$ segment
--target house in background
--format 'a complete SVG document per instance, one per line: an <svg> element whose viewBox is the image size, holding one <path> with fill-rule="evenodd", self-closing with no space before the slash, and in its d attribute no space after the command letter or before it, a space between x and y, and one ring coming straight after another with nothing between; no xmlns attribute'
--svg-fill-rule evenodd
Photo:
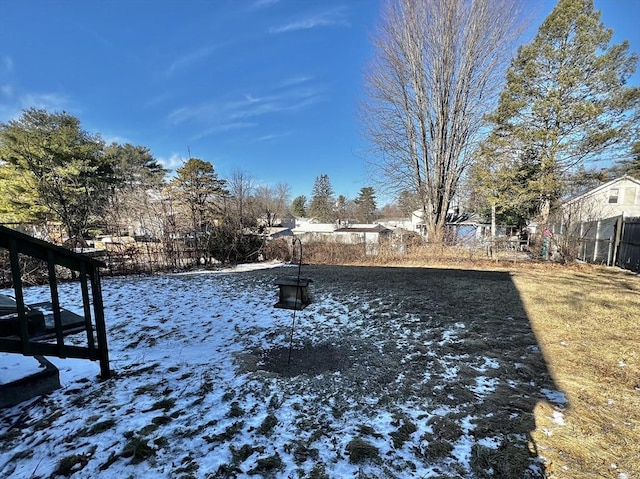
<svg viewBox="0 0 640 479"><path fill-rule="evenodd" d="M315 218L297 218L295 227L292 230L293 234L299 238L302 242L323 241L329 238L333 237L333 233L338 227L338 225L333 223L321 223Z"/></svg>
<svg viewBox="0 0 640 479"><path fill-rule="evenodd" d="M607 182L580 195L565 201L560 208L563 223L569 223L573 224L588 221L600 220L617 216L630 217L640 217L640 180L630 176L626 175Z"/></svg>
<svg viewBox="0 0 640 479"><path fill-rule="evenodd" d="M306 220L299 218L299 222L292 232L302 243L319 242L329 242L345 244L364 244L367 254L375 254L381 241L391 238L392 230L380 224L351 224L347 222L325 223L320 223L314 218Z"/></svg>
<svg viewBox="0 0 640 479"><path fill-rule="evenodd" d="M376 254L381 241L388 240L392 234L392 230L385 227L379 224L355 224L338 228L334 232L334 237L336 242L347 244L364 244L366 254Z"/></svg>
<svg viewBox="0 0 640 479"><path fill-rule="evenodd" d="M551 229L555 241L566 255L590 262L611 265L618 263L635 264L637 252L626 253L630 246L637 243L640 230L636 225L638 220L628 220L632 218L640 218L640 180L626 175L607 182L580 195L565 201L557 211ZM620 259L621 254L626 257Z"/></svg>

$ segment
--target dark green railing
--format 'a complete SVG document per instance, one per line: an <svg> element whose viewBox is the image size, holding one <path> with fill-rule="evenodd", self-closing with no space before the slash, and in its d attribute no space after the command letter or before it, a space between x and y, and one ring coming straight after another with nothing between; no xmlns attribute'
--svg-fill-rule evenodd
<svg viewBox="0 0 640 479"><path fill-rule="evenodd" d="M77 253L0 225L0 248L8 250L19 325L19 335L15 337L0 337L0 352L18 353L27 356L39 355L66 358L79 358L99 361L102 379L110 378L108 349L99 269L104 263L85 255ZM19 255L23 255L43 261L47 264L55 333L55 342L46 342L37 336L31 336L28 327L27 308L24 301ZM64 344L65 334L58 294L58 282L55 269L57 265L64 267L76 272L80 282L83 305L83 315L87 341L86 346Z"/></svg>

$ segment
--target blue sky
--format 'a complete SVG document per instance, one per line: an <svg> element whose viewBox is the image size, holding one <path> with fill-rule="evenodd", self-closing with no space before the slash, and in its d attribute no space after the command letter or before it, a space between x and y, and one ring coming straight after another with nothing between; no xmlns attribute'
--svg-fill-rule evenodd
<svg viewBox="0 0 640 479"><path fill-rule="evenodd" d="M370 39L379 15L381 0L122 0L100 1L60 0L0 0L0 122L18 118L23 108L35 107L68 112L80 118L83 128L107 140L147 146L167 168L176 168L191 155L211 162L224 179L235 169L249 174L260 184L289 183L292 197L303 194L310 198L315 177L327 173L335 192L354 199L362 187L370 185L365 158L366 145L360 134L356 110L362 97L363 73L372 53ZM629 39L632 50L640 53L640 0L594 0L606 26L614 29L614 42ZM556 3L552 0L528 1L533 21L526 39L530 39ZM635 73L631 84L640 85L640 73Z"/></svg>

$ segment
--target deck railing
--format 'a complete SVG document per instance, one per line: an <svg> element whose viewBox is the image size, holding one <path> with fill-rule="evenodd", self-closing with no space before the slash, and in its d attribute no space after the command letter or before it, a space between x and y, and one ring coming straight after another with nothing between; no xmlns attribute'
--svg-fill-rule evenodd
<svg viewBox="0 0 640 479"><path fill-rule="evenodd" d="M104 263L92 258L63 248L0 225L0 248L8 250L20 334L14 337L0 337L0 352L18 353L27 356L43 355L64 358L79 358L99 361L102 379L110 378L108 349L99 269ZM39 338L30 334L28 325L27 310L25 306L19 255L23 255L43 261L47 266L54 323L55 342L45 342L43 338ZM86 333L86 346L81 346L66 344L58 292L58 282L56 274L56 266L62 266L76 272L79 278L83 305L84 328Z"/></svg>

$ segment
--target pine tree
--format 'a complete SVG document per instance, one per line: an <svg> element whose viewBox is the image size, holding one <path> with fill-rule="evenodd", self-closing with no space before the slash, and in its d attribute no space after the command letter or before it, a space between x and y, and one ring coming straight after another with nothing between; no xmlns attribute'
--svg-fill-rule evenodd
<svg viewBox="0 0 640 479"><path fill-rule="evenodd" d="M306 205L307 199L305 195L300 195L295 198L292 203L291 209L294 216L299 217L306 217L307 212L306 209Z"/></svg>
<svg viewBox="0 0 640 479"><path fill-rule="evenodd" d="M614 175L629 175L637 179L640 179L640 141L636 141L633 145L628 159L618 160L611 170Z"/></svg>
<svg viewBox="0 0 640 479"><path fill-rule="evenodd" d="M526 151L532 151L539 159L539 168L526 184L526 188L537 195L542 223L547 224L552 200L559 197L563 188L564 173L592 159L600 159L605 152L612 156L628 148L631 138L637 137L640 120L640 88L625 86L627 79L635 70L638 55L629 53L629 42L609 46L613 31L606 28L600 20L600 12L594 10L593 0L560 0L539 29L532 43L520 48L507 73L507 83L500 97L498 108L491 117L494 125L493 139L496 153L517 157Z"/></svg>
<svg viewBox="0 0 640 479"><path fill-rule="evenodd" d="M0 159L25 176L23 185L15 185L18 189L36 186L37 204L33 206L38 210L45 209L62 222L71 241L80 241L86 232L92 218L100 214L107 203L109 187L114 181L112 167L103 156L103 142L99 136L90 134L81 129L80 122L77 118L66 113L50 113L45 110L32 108L24 111L20 118L0 125ZM12 173L9 169L3 173Z"/></svg>
<svg viewBox="0 0 640 479"><path fill-rule="evenodd" d="M355 199L357 218L359 222L366 223L372 223L375 218L375 214L377 209L376 200L374 190L372 187L364 187L360 190L358 198Z"/></svg>
<svg viewBox="0 0 640 479"><path fill-rule="evenodd" d="M334 221L334 210L333 212L334 199L333 192L328 175L323 174L315 178L311 203L309 207L309 215L318 219L320 222L329 223Z"/></svg>
<svg viewBox="0 0 640 479"><path fill-rule="evenodd" d="M226 181L219 179L211 163L197 158L191 158L180 168L176 170L177 175L172 182L173 185L180 193L181 198L187 206L190 212L193 231L195 233L201 231L202 226L208 221L207 212L215 199L227 194Z"/></svg>
<svg viewBox="0 0 640 479"><path fill-rule="evenodd" d="M397 200L397 204L403 215L407 217L411 218L413 212L420 208L420 200L416 194L408 190L402 190L399 194Z"/></svg>
<svg viewBox="0 0 640 479"><path fill-rule="evenodd" d="M335 209L335 216L338 221L342 222L348 219L348 198L344 195L339 195L336 200Z"/></svg>
<svg viewBox="0 0 640 479"><path fill-rule="evenodd" d="M37 186L37 180L35 176L29 172L8 163L2 163L0 160L0 223L31 223L45 221L50 215L47 208L39 199Z"/></svg>

